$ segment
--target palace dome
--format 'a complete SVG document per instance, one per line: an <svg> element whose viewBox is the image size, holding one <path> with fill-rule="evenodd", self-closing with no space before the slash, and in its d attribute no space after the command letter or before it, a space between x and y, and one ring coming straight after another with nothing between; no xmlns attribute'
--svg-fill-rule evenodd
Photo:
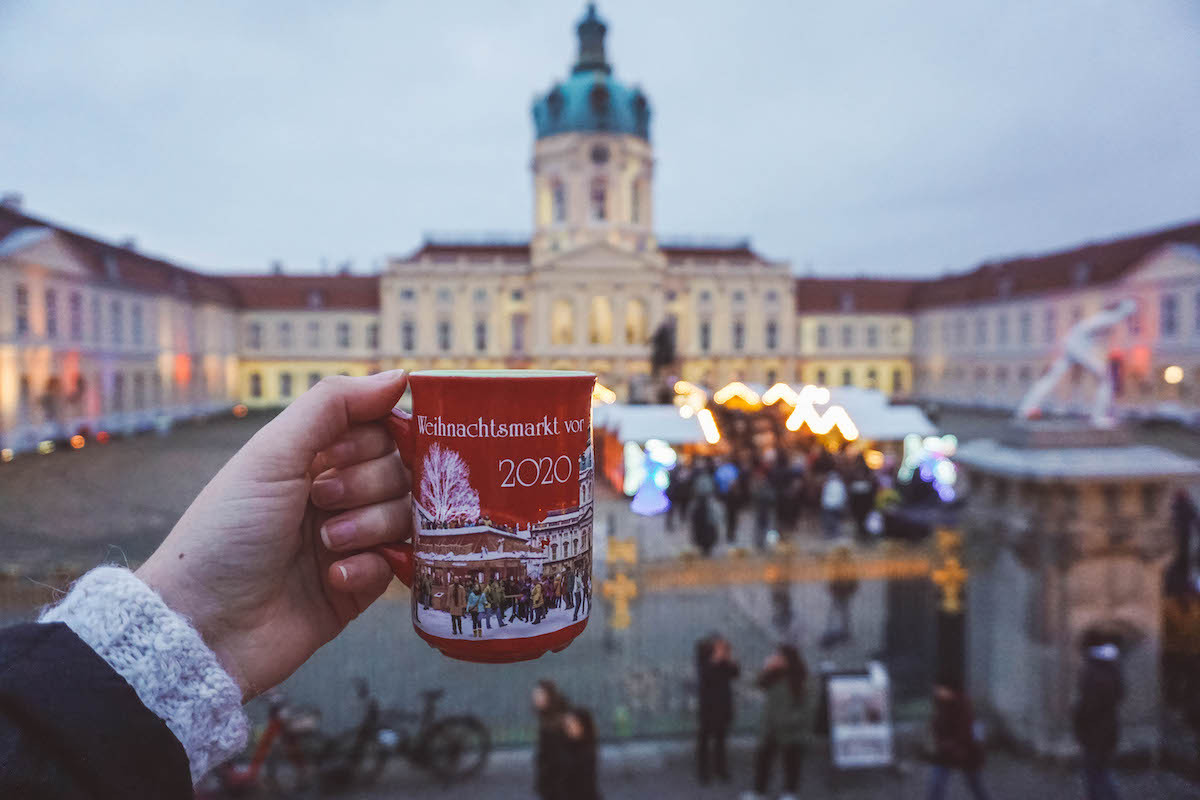
<svg viewBox="0 0 1200 800"><path fill-rule="evenodd" d="M564 81L556 84L544 95L537 98L532 109L537 138L543 138L566 132L605 132L630 134L649 140L650 107L648 99L639 88L626 85L613 77L611 65L606 60L604 48L605 23L597 16L594 4L589 4L586 14L577 26L579 41L579 56L570 76Z"/></svg>

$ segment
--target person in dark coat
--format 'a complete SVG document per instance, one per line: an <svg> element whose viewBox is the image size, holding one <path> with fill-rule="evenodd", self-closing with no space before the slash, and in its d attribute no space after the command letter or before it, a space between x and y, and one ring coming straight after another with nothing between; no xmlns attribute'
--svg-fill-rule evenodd
<svg viewBox="0 0 1200 800"><path fill-rule="evenodd" d="M691 505L692 537L693 543L705 556L709 555L718 537L716 486L710 463L705 461L698 468L692 479L693 489L693 498Z"/></svg>
<svg viewBox="0 0 1200 800"><path fill-rule="evenodd" d="M855 459L849 472L847 489L849 510L855 525L856 535L861 542L871 538L865 522L875 506L875 500L878 484L875 474L867 464L864 455L860 453Z"/></svg>
<svg viewBox="0 0 1200 800"><path fill-rule="evenodd" d="M697 766L699 782L707 784L710 777L710 759L712 771L720 781L729 781L726 753L726 740L733 716L732 684L740 672L740 667L732 656L732 649L728 641L718 634L700 641L697 645L697 667L699 710L697 749Z"/></svg>
<svg viewBox="0 0 1200 800"><path fill-rule="evenodd" d="M1115 643L1095 637L1085 639L1085 658L1079 681L1079 697L1073 714L1074 732L1082 750L1085 789L1087 800L1115 800L1117 794L1110 772L1110 763L1119 739L1118 708L1124 696L1124 685L1119 663L1120 650Z"/></svg>
<svg viewBox="0 0 1200 800"><path fill-rule="evenodd" d="M600 800L597 782L597 748L594 724L591 714L587 710L575 707L567 709L560 715L555 745L550 751L552 762L547 778L546 790L543 795L544 800Z"/></svg>
<svg viewBox="0 0 1200 800"><path fill-rule="evenodd" d="M560 746L562 717L569 708L566 698L554 683L548 680L540 680L533 689L531 698L534 711L538 721L538 735L535 753L535 793L544 800L550 800L554 795L558 779L555 769L558 763L556 749Z"/></svg>
<svg viewBox="0 0 1200 800"><path fill-rule="evenodd" d="M794 800L799 781L804 748L811 724L808 707L808 674L807 667L799 651L791 645L781 645L767 660L756 684L767 694L763 712L760 743L755 756L754 790L742 797L760 800L765 796L770 779L770 772L776 753L782 756L785 795L780 800Z"/></svg>
<svg viewBox="0 0 1200 800"><path fill-rule="evenodd" d="M962 770L972 795L979 800L988 800L988 795L981 782L980 773L984 759L983 749L975 735L972 709L960 686L948 681L936 685L933 692L934 706L931 728L934 746L932 771L928 796L929 800L943 800L950 775L953 770Z"/></svg>

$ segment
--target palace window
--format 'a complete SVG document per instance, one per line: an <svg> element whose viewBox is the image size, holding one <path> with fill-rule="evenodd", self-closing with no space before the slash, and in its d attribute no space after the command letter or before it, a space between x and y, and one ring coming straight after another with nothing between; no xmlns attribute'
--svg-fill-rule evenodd
<svg viewBox="0 0 1200 800"><path fill-rule="evenodd" d="M647 310L645 302L640 299L633 299L627 304L625 314L625 336L626 344L633 345L640 345L646 342L648 329Z"/></svg>
<svg viewBox="0 0 1200 800"><path fill-rule="evenodd" d="M766 349L772 351L777 349L778 343L778 324L776 320L768 320L765 329L765 339ZM769 381L771 385L775 381Z"/></svg>
<svg viewBox="0 0 1200 800"><path fill-rule="evenodd" d="M91 302L91 333L93 342L99 344L101 337L102 326L101 313L101 301L99 295L92 295Z"/></svg>
<svg viewBox="0 0 1200 800"><path fill-rule="evenodd" d="M1043 341L1048 344L1053 344L1057 337L1057 316L1055 308L1051 307L1045 310L1043 322Z"/></svg>
<svg viewBox="0 0 1200 800"><path fill-rule="evenodd" d="M827 372L824 368L816 370L816 384L820 386L826 385L827 381Z"/></svg>
<svg viewBox="0 0 1200 800"><path fill-rule="evenodd" d="M367 347L371 349L377 349L379 345L379 325L375 322L370 322L366 328L366 333Z"/></svg>
<svg viewBox="0 0 1200 800"><path fill-rule="evenodd" d="M112 403L111 407L113 411L120 412L124 410L125 400L125 378L124 374L118 371L113 376Z"/></svg>
<svg viewBox="0 0 1200 800"><path fill-rule="evenodd" d="M117 344L121 343L123 338L123 306L118 300L112 300L110 307L110 333L112 343Z"/></svg>
<svg viewBox="0 0 1200 800"><path fill-rule="evenodd" d="M735 320L732 326L732 335L733 349L736 351L742 351L745 347L745 323L741 320Z"/></svg>
<svg viewBox="0 0 1200 800"><path fill-rule="evenodd" d="M290 321L280 321L277 326L278 342L279 348L285 350L291 349L293 345L292 324Z"/></svg>
<svg viewBox="0 0 1200 800"><path fill-rule="evenodd" d="M878 346L878 326L871 324L866 327L866 347L873 349Z"/></svg>
<svg viewBox="0 0 1200 800"><path fill-rule="evenodd" d="M903 346L903 326L899 323L893 323L890 328L889 336L890 344L893 347L898 348Z"/></svg>
<svg viewBox="0 0 1200 800"><path fill-rule="evenodd" d="M854 344L854 329L852 325L844 324L841 329L841 343L844 348L851 348Z"/></svg>
<svg viewBox="0 0 1200 800"><path fill-rule="evenodd" d="M852 370L848 368L842 370L842 385L847 386L853 385L853 381Z"/></svg>
<svg viewBox="0 0 1200 800"><path fill-rule="evenodd" d="M525 341L526 315L523 313L513 314L510 319L512 350L513 354L523 354L525 351Z"/></svg>
<svg viewBox="0 0 1200 800"><path fill-rule="evenodd" d="M904 391L904 379L903 370L898 368L893 370L892 377L892 392L897 393Z"/></svg>
<svg viewBox="0 0 1200 800"><path fill-rule="evenodd" d="M566 189L564 183L558 179L554 179L551 184L552 219L556 223L561 223L565 221L567 214Z"/></svg>
<svg viewBox="0 0 1200 800"><path fill-rule="evenodd" d="M415 289L408 287L400 288L399 297L401 301L413 301L416 297Z"/></svg>
<svg viewBox="0 0 1200 800"><path fill-rule="evenodd" d="M308 348L318 348L320 344L320 323L317 321L308 321L306 331L306 344Z"/></svg>
<svg viewBox="0 0 1200 800"><path fill-rule="evenodd" d="M262 324L257 322L252 322L247 325L246 334L247 332L247 348L254 350L260 349L262 345Z"/></svg>
<svg viewBox="0 0 1200 800"><path fill-rule="evenodd" d="M737 289L732 292L732 301L735 303L743 303L745 300L745 293L742 289Z"/></svg>
<svg viewBox="0 0 1200 800"><path fill-rule="evenodd" d="M80 292L76 291L70 293L68 300L69 331L70 339L77 342L82 339L83 331L83 319L82 296Z"/></svg>
<svg viewBox="0 0 1200 800"><path fill-rule="evenodd" d="M338 322L336 329L337 345L341 348L349 348L351 345L351 331L349 322Z"/></svg>
<svg viewBox="0 0 1200 800"><path fill-rule="evenodd" d="M281 397L286 398L290 398L292 394L292 374L289 372L283 372L279 374L279 389Z"/></svg>
<svg viewBox="0 0 1200 800"><path fill-rule="evenodd" d="M703 352L708 352L711 348L711 322L708 320L702 320L699 325L698 337L699 341L699 349Z"/></svg>
<svg viewBox="0 0 1200 800"><path fill-rule="evenodd" d="M257 372L254 372L249 375L249 391L252 398L262 398L262 378L261 374Z"/></svg>
<svg viewBox="0 0 1200 800"><path fill-rule="evenodd" d="M598 295L592 297L589 318L589 339L592 344L608 345L613 343L613 326L611 302L607 296Z"/></svg>
<svg viewBox="0 0 1200 800"><path fill-rule="evenodd" d="M448 304L453 302L453 295L452 290L448 287L442 287L437 290L436 298L438 303L443 304Z"/></svg>
<svg viewBox="0 0 1200 800"><path fill-rule="evenodd" d="M139 346L143 343L144 337L143 314L143 306L139 303L134 303L131 307L131 337L133 344Z"/></svg>
<svg viewBox="0 0 1200 800"><path fill-rule="evenodd" d="M871 389L878 389L878 371L873 367L868 368L866 376L867 380L867 387Z"/></svg>
<svg viewBox="0 0 1200 800"><path fill-rule="evenodd" d="M591 183L589 199L590 216L593 221L605 221L607 218L607 196L606 183L603 178L596 178Z"/></svg>
<svg viewBox="0 0 1200 800"><path fill-rule="evenodd" d="M1021 344L1030 344L1032 337L1032 314L1027 310L1020 312L1019 319L1019 337Z"/></svg>
<svg viewBox="0 0 1200 800"><path fill-rule="evenodd" d="M1160 300L1160 335L1165 338L1174 338L1178 332L1178 311L1179 303L1177 294L1169 293L1162 296Z"/></svg>
<svg viewBox="0 0 1200 800"><path fill-rule="evenodd" d="M15 288L16 334L19 336L26 336L29 332L29 294L28 287L23 284L17 284Z"/></svg>
<svg viewBox="0 0 1200 800"><path fill-rule="evenodd" d="M700 291L698 295L698 299L701 304L707 304L711 302L712 296L711 291L706 289Z"/></svg>
<svg viewBox="0 0 1200 800"><path fill-rule="evenodd" d="M631 221L636 224L642 222L642 199L643 189L641 179L635 179L631 186Z"/></svg>
<svg viewBox="0 0 1200 800"><path fill-rule="evenodd" d="M1008 343L1009 327L1009 318L1007 314L1002 313L997 316L996 323L996 343L998 347L1006 347Z"/></svg>
<svg viewBox="0 0 1200 800"><path fill-rule="evenodd" d="M452 328L450 320L440 320L437 326L437 334L438 348L443 352L449 352L452 346Z"/></svg>
<svg viewBox="0 0 1200 800"><path fill-rule="evenodd" d="M551 316L551 344L558 346L572 345L574 341L574 328L575 322L573 304L570 300L561 298L554 301Z"/></svg>
<svg viewBox="0 0 1200 800"><path fill-rule="evenodd" d="M829 345L829 335L828 326L824 324L820 324L817 326L816 339L817 349L826 349Z"/></svg>
<svg viewBox="0 0 1200 800"><path fill-rule="evenodd" d="M45 326L46 336L49 338L56 338L58 329L57 300L57 292L53 289L47 289L44 294L46 315Z"/></svg>
<svg viewBox="0 0 1200 800"><path fill-rule="evenodd" d="M486 321L481 319L476 321L474 327L474 342L476 351L481 353L486 351L487 347L487 325Z"/></svg>
<svg viewBox="0 0 1200 800"><path fill-rule="evenodd" d="M976 320L975 327L975 344L978 346L986 345L987 341L987 322L986 318L981 317Z"/></svg>
<svg viewBox="0 0 1200 800"><path fill-rule="evenodd" d="M401 324L400 336L401 340L401 349L405 352L412 352L415 348L415 326L412 320L404 320Z"/></svg>

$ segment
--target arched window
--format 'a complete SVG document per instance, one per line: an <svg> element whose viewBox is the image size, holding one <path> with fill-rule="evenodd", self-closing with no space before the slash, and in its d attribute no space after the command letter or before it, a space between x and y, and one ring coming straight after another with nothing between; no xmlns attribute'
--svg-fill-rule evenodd
<svg viewBox="0 0 1200 800"><path fill-rule="evenodd" d="M608 296L598 295L592 297L589 318L589 339L591 343L603 345L612 344L613 338L612 306Z"/></svg>
<svg viewBox="0 0 1200 800"><path fill-rule="evenodd" d="M590 212L592 221L603 221L608 218L607 209L607 190L606 181L602 178L596 178L591 182L590 193Z"/></svg>
<svg viewBox="0 0 1200 800"><path fill-rule="evenodd" d="M635 178L631 186L631 192L630 209L631 221L636 224L642 222L643 188L641 179Z"/></svg>
<svg viewBox="0 0 1200 800"><path fill-rule="evenodd" d="M570 345L574 343L574 311L572 301L565 299L559 299L553 302L551 317L551 344L556 345Z"/></svg>
<svg viewBox="0 0 1200 800"><path fill-rule="evenodd" d="M558 551L558 544L551 544L551 556L552 560L557 559Z"/></svg>
<svg viewBox="0 0 1200 800"><path fill-rule="evenodd" d="M554 178L551 183L551 194L552 220L556 223L563 223L566 219L566 187L560 179Z"/></svg>
<svg viewBox="0 0 1200 800"><path fill-rule="evenodd" d="M647 310L645 301L638 299L633 299L627 304L625 314L625 336L626 344L635 345L645 344L647 337Z"/></svg>

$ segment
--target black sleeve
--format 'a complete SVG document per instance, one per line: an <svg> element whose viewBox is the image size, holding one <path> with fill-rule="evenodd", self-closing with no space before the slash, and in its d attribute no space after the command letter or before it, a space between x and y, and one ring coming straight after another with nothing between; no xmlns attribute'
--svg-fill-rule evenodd
<svg viewBox="0 0 1200 800"><path fill-rule="evenodd" d="M187 754L165 723L144 706L130 685L63 623L19 625L0 630L0 798L43 798L193 798Z"/></svg>

